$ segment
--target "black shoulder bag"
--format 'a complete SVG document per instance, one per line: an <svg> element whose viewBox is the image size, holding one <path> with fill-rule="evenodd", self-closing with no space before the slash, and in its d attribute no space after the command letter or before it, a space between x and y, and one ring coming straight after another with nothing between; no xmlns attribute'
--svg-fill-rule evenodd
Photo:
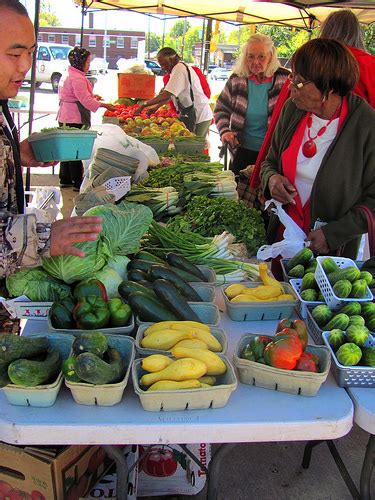
<svg viewBox="0 0 375 500"><path fill-rule="evenodd" d="M194 97L192 88L191 75L189 69L186 64L182 62L183 65L185 66L188 73L188 77L190 86L190 94L192 105L187 107L182 106L177 96L176 99L177 105L180 115L179 119L183 122L189 131L195 132L196 124L196 113L194 105Z"/></svg>

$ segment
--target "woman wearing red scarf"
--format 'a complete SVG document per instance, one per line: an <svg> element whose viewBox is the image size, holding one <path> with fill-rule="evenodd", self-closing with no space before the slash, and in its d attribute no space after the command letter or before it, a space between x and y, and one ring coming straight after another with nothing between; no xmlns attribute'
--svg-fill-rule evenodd
<svg viewBox="0 0 375 500"><path fill-rule="evenodd" d="M305 230L311 249L317 254L328 254L341 249L344 256L355 258L360 236L368 231L365 216L355 207L360 204L367 205L375 215L375 113L365 101L352 93L357 83L359 74L358 65L351 52L337 41L318 38L307 43L297 50L292 59L291 98L284 106L273 136L270 149L262 165L261 174L262 187L266 195L283 203L288 213L299 226ZM282 233L278 222L272 215L267 233L271 242L276 241ZM322 227L316 228L317 221Z"/></svg>

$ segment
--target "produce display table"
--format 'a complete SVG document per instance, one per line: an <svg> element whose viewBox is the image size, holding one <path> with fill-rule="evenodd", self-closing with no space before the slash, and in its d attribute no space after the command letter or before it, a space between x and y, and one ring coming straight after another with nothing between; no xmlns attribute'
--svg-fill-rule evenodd
<svg viewBox="0 0 375 500"><path fill-rule="evenodd" d="M351 430L353 419L353 404L345 389L339 388L330 374L315 397L304 397L240 384L231 396L226 407L218 409L165 412L147 412L143 410L139 400L129 383L121 403L112 407L89 407L75 404L71 395L65 387L60 391L55 405L48 408L19 407L9 405L0 390L0 440L13 444L93 444L104 444L195 443L199 442L226 443L284 441L300 441L334 439L345 435ZM222 312L221 327L227 332L229 344L227 355L231 361L235 346L243 333L274 333L277 321L251 322L233 322ZM215 456L210 466L209 498L215 498L215 487L218 483L218 467L225 451L232 445L226 445ZM27 321L24 334L47 332L47 321ZM223 311L223 304L219 290L217 290L217 302Z"/></svg>
<svg viewBox="0 0 375 500"><path fill-rule="evenodd" d="M375 452L375 393L373 388L347 388L348 392L354 404L354 421L357 425L370 434L362 467L360 481L360 496L361 500L370 500L371 496L370 486Z"/></svg>

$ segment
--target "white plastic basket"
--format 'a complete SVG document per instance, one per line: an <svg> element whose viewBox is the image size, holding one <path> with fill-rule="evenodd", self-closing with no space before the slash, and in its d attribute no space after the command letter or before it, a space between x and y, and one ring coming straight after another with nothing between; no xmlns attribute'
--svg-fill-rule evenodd
<svg viewBox="0 0 375 500"><path fill-rule="evenodd" d="M118 177L112 178L106 181L103 185L107 192L115 196L115 202L122 198L125 194L129 192L131 188L131 176L124 176L122 177Z"/></svg>
<svg viewBox="0 0 375 500"><path fill-rule="evenodd" d="M324 302L320 301L307 301L302 299L300 293L301 291L302 279L290 279L289 282L298 298L300 302L298 308L301 318L306 319L307 317L307 307L308 305L315 306L320 304L324 304Z"/></svg>
<svg viewBox="0 0 375 500"><path fill-rule="evenodd" d="M328 306L335 310L339 308L347 302L354 301L361 302L372 301L373 299L372 293L368 287L366 296L362 298L346 298L338 297L334 292L321 263L326 257L322 256L317 256L317 267L315 273L315 278ZM354 261L348 258L340 257L331 257L338 267L342 269L351 266L358 267Z"/></svg>

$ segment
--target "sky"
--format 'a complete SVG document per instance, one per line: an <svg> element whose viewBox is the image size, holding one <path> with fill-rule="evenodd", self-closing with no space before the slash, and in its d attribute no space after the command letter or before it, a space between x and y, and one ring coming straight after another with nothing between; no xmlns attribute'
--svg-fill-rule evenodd
<svg viewBox="0 0 375 500"><path fill-rule="evenodd" d="M126 29L148 31L148 17L143 14L133 13L126 11L107 12L101 11L94 13L94 28L105 29L107 15L107 29ZM81 26L81 10L73 2L73 0L50 0L51 9L57 16L60 20L62 27L76 28ZM163 20L155 19L150 18L150 31L162 35L163 29ZM34 18L34 0L20 0L27 8L31 17ZM171 19L166 21L166 32L168 32L177 19ZM203 21L200 19L189 19L190 24L196 26L201 26ZM221 23L221 28L229 32L235 28L225 23ZM88 28L88 16L85 17L85 27Z"/></svg>

